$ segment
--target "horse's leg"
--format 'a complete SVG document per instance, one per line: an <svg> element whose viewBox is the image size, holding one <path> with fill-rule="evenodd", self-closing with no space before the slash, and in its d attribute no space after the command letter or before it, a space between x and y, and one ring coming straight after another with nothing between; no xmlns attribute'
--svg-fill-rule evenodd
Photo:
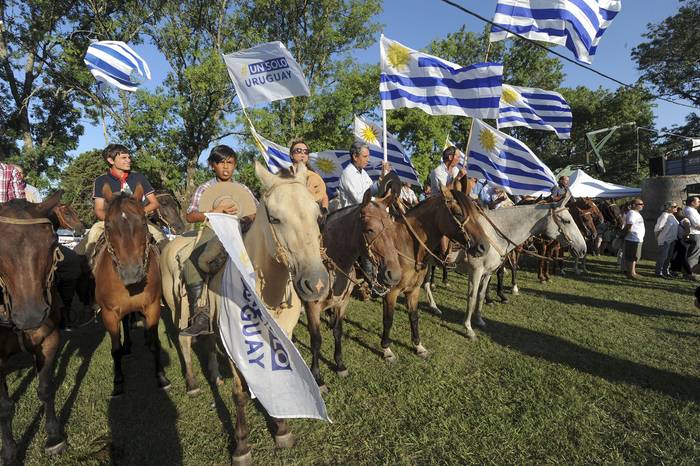
<svg viewBox="0 0 700 466"><path fill-rule="evenodd" d="M419 331L419 325L418 302L420 294L420 287L416 287L409 292L405 294L412 337L412 341L417 355L421 357L427 357L428 351L421 343Z"/></svg>
<svg viewBox="0 0 700 466"><path fill-rule="evenodd" d="M2 437L2 454L3 464L8 465L18 465L20 464L17 458L17 446L12 433L12 423L14 412L14 403L9 396L4 368L3 366L0 370L0 433ZM4 366L4 360L1 365Z"/></svg>
<svg viewBox="0 0 700 466"><path fill-rule="evenodd" d="M448 271L447 266L443 265L442 266L442 282L444 286L448 287L449 285Z"/></svg>
<svg viewBox="0 0 700 466"><path fill-rule="evenodd" d="M158 325L160 317L160 298L151 303L144 309L146 344L151 351L154 359L155 370L155 374L158 386L162 389L170 389L171 383L165 375L161 360L161 347L158 332Z"/></svg>
<svg viewBox="0 0 700 466"><path fill-rule="evenodd" d="M111 343L111 353L113 360L114 369L113 390L110 397L120 397L124 392L124 379L121 362L123 355L123 350L121 342L120 329L120 317L117 312L110 309L103 309L101 313L105 328L110 335Z"/></svg>
<svg viewBox="0 0 700 466"><path fill-rule="evenodd" d="M517 252L513 252L511 264L510 263L511 269L511 280L512 288L511 295L515 295L519 294L519 290L517 284L517 272L519 268L518 263L519 259L519 255Z"/></svg>
<svg viewBox="0 0 700 466"><path fill-rule="evenodd" d="M344 363L342 352L342 339L343 331L342 329L345 312L345 308L347 307L347 302L342 306L335 306L333 309L333 313L335 317L333 324L334 345L334 359L336 366L336 373L341 377L347 377L349 373L347 368Z"/></svg>
<svg viewBox="0 0 700 466"><path fill-rule="evenodd" d="M232 372L233 379L232 388L232 393L236 409L236 423L234 431L235 442L236 442L233 454L232 464L236 466L252 465L252 457L250 445L248 444L249 432L245 411L246 405L248 401L248 395L244 386L244 380L233 363L229 358L229 362Z"/></svg>
<svg viewBox="0 0 700 466"><path fill-rule="evenodd" d="M507 304L509 301L504 294L503 287L505 268L505 263L498 268L496 272L497 282L497 295L500 299L502 303ZM488 286L486 289L486 293L488 296Z"/></svg>
<svg viewBox="0 0 700 466"><path fill-rule="evenodd" d="M471 318L476 307L476 301L478 297L483 271L482 269L477 269L475 270L471 270L469 276L469 282L468 297L466 313L464 324L469 339L475 339L476 335L471 326Z"/></svg>
<svg viewBox="0 0 700 466"><path fill-rule="evenodd" d="M425 291L428 301L429 307L431 312L439 316L442 316L442 311L438 308L433 296L431 284L432 284L432 278L430 273L425 275L426 277L423 283L423 287ZM434 272L435 268L434 266L432 270Z"/></svg>
<svg viewBox="0 0 700 466"><path fill-rule="evenodd" d="M276 448L283 449L291 448L294 446L295 440L293 435L290 430L286 419L271 418L272 423L271 432L273 434Z"/></svg>
<svg viewBox="0 0 700 466"><path fill-rule="evenodd" d="M390 338L390 334L393 323L394 312L399 290L395 288L385 295L383 302L383 332L381 341L381 345L385 361L392 363L396 361L396 356L389 347L391 342Z"/></svg>
<svg viewBox="0 0 700 466"><path fill-rule="evenodd" d="M494 301L493 300L490 295L490 291L487 287L485 298L485 304L490 305L492 305ZM503 276L499 276L499 272L501 269L499 268L496 273L497 277L497 295L498 293L498 285L501 281Z"/></svg>
<svg viewBox="0 0 700 466"><path fill-rule="evenodd" d="M473 318L474 318L474 326L481 328L484 328L486 325L482 317L482 310L486 291L488 288L491 277L491 274L484 273L482 276L477 297L476 306Z"/></svg>
<svg viewBox="0 0 700 466"><path fill-rule="evenodd" d="M307 316L308 328L310 336L310 341L312 357L311 372L317 384L322 392L327 392L328 390L320 372L319 363L322 342L321 327L321 317L322 305L318 302L314 303L306 303L305 307Z"/></svg>
<svg viewBox="0 0 700 466"><path fill-rule="evenodd" d="M193 372L191 344L192 344L192 337L181 335L179 335L178 338L182 353L183 358L185 365L185 371L186 393L189 395L195 395L199 393L200 389Z"/></svg>
<svg viewBox="0 0 700 466"><path fill-rule="evenodd" d="M67 444L64 436L61 431L61 427L56 417L55 408L55 387L53 383L53 362L59 345L60 335L59 330L55 330L44 339L38 351L35 355L35 361L38 378L38 397L42 402L44 406L45 424L45 430L47 435L47 439L44 447L47 454L59 454L66 450Z"/></svg>
<svg viewBox="0 0 700 466"><path fill-rule="evenodd" d="M133 318L133 314L128 314L122 319L121 324L123 331L122 356L131 356L131 351L132 346L131 331L130 333Z"/></svg>
<svg viewBox="0 0 700 466"><path fill-rule="evenodd" d="M207 353L207 367L209 374L209 379L213 384L220 385L224 383L223 379L220 373L217 355L216 340L216 334L210 334L212 335L201 336L198 338L205 338Z"/></svg>

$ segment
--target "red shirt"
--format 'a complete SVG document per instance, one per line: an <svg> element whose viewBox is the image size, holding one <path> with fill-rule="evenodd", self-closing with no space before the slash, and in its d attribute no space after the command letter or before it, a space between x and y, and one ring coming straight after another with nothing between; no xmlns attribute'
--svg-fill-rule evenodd
<svg viewBox="0 0 700 466"><path fill-rule="evenodd" d="M0 162L0 203L9 201L13 199L25 199L25 184L17 168L12 165Z"/></svg>

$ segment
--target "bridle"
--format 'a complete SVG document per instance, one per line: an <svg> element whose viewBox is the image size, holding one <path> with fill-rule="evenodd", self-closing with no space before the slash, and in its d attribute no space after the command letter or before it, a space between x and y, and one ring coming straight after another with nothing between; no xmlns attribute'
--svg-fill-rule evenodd
<svg viewBox="0 0 700 466"><path fill-rule="evenodd" d="M549 214L554 222L557 226L559 232L569 244L573 244L573 241L567 233L566 234L565 227L563 223L559 216L560 215L554 215L564 211L568 211L568 208L564 206L559 207L554 207L550 208L550 212Z"/></svg>
<svg viewBox="0 0 700 466"><path fill-rule="evenodd" d="M466 218L461 222L453 212L448 202L455 202L459 205L461 211L464 212L461 203L455 199L450 201L443 195L443 201L448 212L452 219L458 227L464 237L465 241L465 250L469 250L471 247L471 242L469 234L467 232L465 227L468 222L472 221L476 222L476 220L472 218L473 217L466 212Z"/></svg>
<svg viewBox="0 0 700 466"><path fill-rule="evenodd" d="M52 263L45 283L44 294L44 299L50 309L52 302L52 298L51 287L52 289L56 269L59 262L63 261L64 256L57 243L53 244L53 252ZM48 218L37 218L23 219L0 216L0 223L26 226L31 225L50 224L53 230L53 222ZM8 317L8 321L11 322L12 301L8 285L0 273L0 287L2 289L5 311Z"/></svg>
<svg viewBox="0 0 700 466"><path fill-rule="evenodd" d="M171 233L174 231L171 225L162 214L159 208L150 213L148 217L155 217L154 221L155 220L160 221ZM180 203L171 194L166 192L156 194L156 198L168 196L173 198L179 209L181 209Z"/></svg>
<svg viewBox="0 0 700 466"><path fill-rule="evenodd" d="M108 229L106 223L105 224L104 232L105 248L110 256L113 263L115 267L118 271L122 269L122 265L114 249L109 237ZM143 256L142 266L144 271L148 271L148 263L150 255L151 245L151 234L148 230L147 225L144 225L146 237L145 240L145 246Z"/></svg>

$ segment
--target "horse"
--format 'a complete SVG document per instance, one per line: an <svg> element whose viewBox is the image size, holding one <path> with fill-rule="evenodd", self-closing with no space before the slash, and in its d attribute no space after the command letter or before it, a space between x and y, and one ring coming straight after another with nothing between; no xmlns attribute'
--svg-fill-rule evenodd
<svg viewBox="0 0 700 466"><path fill-rule="evenodd" d="M398 255L393 241L395 224L387 210L393 202L394 194L390 193L381 198L373 198L368 189L361 204L340 209L328 215L322 231L322 237L331 271L331 286L327 295L322 300L304 303L311 340L312 360L311 371L322 390L326 389L319 367L320 350L321 346L320 317L323 310L331 309L333 316L332 324L335 343L335 353L336 373L343 377L348 376L348 371L343 361L341 343L343 319L356 281L355 262L359 256L367 257L371 262L381 285L390 287L397 284L402 274Z"/></svg>
<svg viewBox="0 0 700 466"><path fill-rule="evenodd" d="M156 190L155 194L160 206L149 214L149 220L157 226L167 228L170 233L174 235L185 233L186 227L180 215L182 209L178 200L170 190L161 189L163 190Z"/></svg>
<svg viewBox="0 0 700 466"><path fill-rule="evenodd" d="M126 340L122 347L119 324L124 317L133 312L141 312L145 319L145 330L146 342L154 358L156 379L159 389L169 389L170 382L165 375L160 358L160 343L158 333L158 325L160 317L161 281L157 247L151 244L144 211L141 201L143 194L142 186L138 185L131 196L126 193L113 194L106 184L102 193L105 200L105 218L104 245L97 253L93 270L95 281L95 300L101 308L102 321L111 338L114 373L112 397L118 397L124 394L124 380L121 361L131 342Z"/></svg>
<svg viewBox="0 0 700 466"><path fill-rule="evenodd" d="M51 219L55 229L62 228L73 231L73 234L77 236L82 236L85 232L86 229L77 212L70 204L59 203L52 211L49 217Z"/></svg>
<svg viewBox="0 0 700 466"><path fill-rule="evenodd" d="M599 254L610 252L614 255L618 252L612 249L612 244L614 240L620 233L624 226L624 217L618 205L607 199L597 202L597 205L603 216L605 221L603 225L602 231L597 241L597 250Z"/></svg>
<svg viewBox="0 0 700 466"><path fill-rule="evenodd" d="M594 202L589 198L578 198L571 201L568 206L573 218L587 243L588 249L595 253L597 250L595 243L598 236L597 226L603 223L604 219L603 215ZM576 274L583 272L588 273L586 266L586 255L581 258L575 257L574 268ZM581 261L581 269L579 269L579 261Z"/></svg>
<svg viewBox="0 0 700 466"><path fill-rule="evenodd" d="M505 296L503 284L505 268L508 267L511 273L511 294L515 295L519 295L519 289L517 283L517 272L519 269L519 260L521 255L525 249L528 242L526 241L523 245L519 245L507 254L502 264L500 265L495 274L497 279L496 294L502 304L508 304L510 300ZM494 304L494 300L490 297L489 288L487 288L485 299L485 303L488 305Z"/></svg>
<svg viewBox="0 0 700 466"><path fill-rule="evenodd" d="M484 254L490 247L478 220L479 214L472 200L460 191L443 189L441 193L430 197L408 211L397 220L393 241L397 249L402 272L400 282L392 287L383 299L383 329L381 344L384 359L388 362L395 362L397 358L390 347L390 335L396 303L399 294L403 293L406 299L414 349L418 356L427 357L428 351L421 342L418 323L418 301L421 287L425 282L430 257L437 259L434 252L439 246L440 240L444 235L456 242L476 256Z"/></svg>
<svg viewBox="0 0 700 466"><path fill-rule="evenodd" d="M258 277L258 293L282 329L290 336L297 323L301 312L301 301L316 301L327 295L330 277L322 261L319 222L322 218L320 208L306 187L306 167L300 165L293 173L285 168L275 176L259 163L255 163L255 172L262 185L263 194L254 220L244 238L244 244ZM165 247L161 260L163 272L163 293L165 301L173 314L173 321L185 326L190 314L184 286L181 279L181 261L189 256L194 240L192 236L182 236L173 240ZM233 363L229 360L233 376L233 396L236 406L235 449L233 455L233 464L250 464L252 457L245 408L248 398L245 380ZM185 380L188 394L195 394L198 389L192 370L191 353L191 337L180 336L179 340L185 365ZM272 428L276 446L285 449L293 446L294 440L285 419L273 419ZM218 315L218 300L223 272L223 267L208 281L208 296L212 317ZM210 375L218 374L215 351L216 334L198 338L208 340Z"/></svg>
<svg viewBox="0 0 700 466"><path fill-rule="evenodd" d="M62 194L60 190L41 203L33 204L23 200L12 200L0 205L0 282L5 305L0 307L0 366L0 432L3 444L2 457L5 465L19 464L17 446L12 433L12 421L14 410L14 403L9 395L6 380L5 367L9 358L18 353L27 352L33 355L39 380L37 393L44 406L46 441L44 447L46 454L60 454L67 449L66 439L55 413L55 388L53 384L53 365L60 339L59 329L60 311L53 297L53 278L56 267L61 258L57 236L48 217L59 202Z"/></svg>
<svg viewBox="0 0 700 466"><path fill-rule="evenodd" d="M478 217L478 221L486 235L491 246L483 255L477 256L467 252L462 252L457 268L469 274L468 304L464 323L468 338L472 339L477 338L471 323L472 317L476 312L478 326L484 325L481 315L481 310L491 275L501 264L508 253L531 236L540 235L549 240L557 239L570 245L575 256L583 256L586 251L586 244L582 236L566 206L570 198L569 194L559 203L525 205L489 211Z"/></svg>

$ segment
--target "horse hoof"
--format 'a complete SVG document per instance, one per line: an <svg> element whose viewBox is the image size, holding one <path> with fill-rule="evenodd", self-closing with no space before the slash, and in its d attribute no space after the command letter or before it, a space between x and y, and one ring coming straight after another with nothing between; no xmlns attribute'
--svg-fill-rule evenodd
<svg viewBox="0 0 700 466"><path fill-rule="evenodd" d="M339 377L342 378L347 378L349 375L349 371L348 369L344 369L336 372Z"/></svg>
<svg viewBox="0 0 700 466"><path fill-rule="evenodd" d="M123 384L119 384L114 386L113 390L110 396L113 399L119 398L124 395L124 388Z"/></svg>
<svg viewBox="0 0 700 466"><path fill-rule="evenodd" d="M492 300L487 300L489 301L485 301L485 304L489 306L493 306L494 305L494 301Z"/></svg>
<svg viewBox="0 0 700 466"><path fill-rule="evenodd" d="M509 304L509 300L505 297L501 298L501 304Z"/></svg>
<svg viewBox="0 0 700 466"><path fill-rule="evenodd" d="M238 456L234 456L232 459L232 466L252 466L253 462L252 457L252 452L250 451L242 455Z"/></svg>
<svg viewBox="0 0 700 466"><path fill-rule="evenodd" d="M327 394L329 393L329 389L326 384L324 384L319 386L319 391L322 395Z"/></svg>
<svg viewBox="0 0 700 466"><path fill-rule="evenodd" d="M218 386L220 386L224 384L224 381L222 377L218 376L215 380L215 384Z"/></svg>
<svg viewBox="0 0 700 466"><path fill-rule="evenodd" d="M163 375L158 375L157 378L158 387L163 390L168 390L171 386L171 382Z"/></svg>
<svg viewBox="0 0 700 466"><path fill-rule="evenodd" d="M57 443L53 445L49 445L49 440L44 448L47 455L56 455L64 453L68 447L67 441L64 439L60 439Z"/></svg>
<svg viewBox="0 0 700 466"><path fill-rule="evenodd" d="M421 344L420 344L415 347L415 348L417 356L424 358L426 358L427 357L429 353L427 349Z"/></svg>
<svg viewBox="0 0 700 466"><path fill-rule="evenodd" d="M286 449L294 447L295 440L293 434L290 432L286 434L279 436L275 436L274 441L275 439L275 447L279 449Z"/></svg>
<svg viewBox="0 0 700 466"><path fill-rule="evenodd" d="M518 289L517 285L514 285L511 292L512 295L518 295L519 293L519 287Z"/></svg>
<svg viewBox="0 0 700 466"><path fill-rule="evenodd" d="M472 325L477 327L480 328L485 328L486 326L486 324L484 320L480 317L477 317L472 323Z"/></svg>
<svg viewBox="0 0 700 466"><path fill-rule="evenodd" d="M443 313L442 312L439 308L435 306L436 307L431 306L430 308L430 312L435 315L439 317L442 316Z"/></svg>
<svg viewBox="0 0 700 466"><path fill-rule="evenodd" d="M199 394L201 390L199 387L195 386L194 387L187 389L186 394L189 396L195 396Z"/></svg>
<svg viewBox="0 0 700 466"><path fill-rule="evenodd" d="M385 361L392 364L396 362L397 358L390 348L386 348L385 347L383 356Z"/></svg>
<svg viewBox="0 0 700 466"><path fill-rule="evenodd" d="M472 331L468 331L467 334L467 338L471 341L473 341L477 339L477 337L476 333Z"/></svg>

